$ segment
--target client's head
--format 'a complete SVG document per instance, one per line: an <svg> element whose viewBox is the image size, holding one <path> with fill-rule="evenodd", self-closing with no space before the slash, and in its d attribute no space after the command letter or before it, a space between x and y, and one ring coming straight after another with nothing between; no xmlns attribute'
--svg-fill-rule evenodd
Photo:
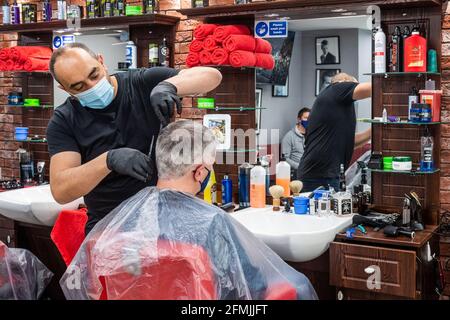
<svg viewBox="0 0 450 320"><path fill-rule="evenodd" d="M207 183L215 160L216 152L216 139L211 130L199 123L188 120L180 120L172 123L160 131L156 146L156 164L158 171L158 188L166 188L196 194L202 191Z"/></svg>

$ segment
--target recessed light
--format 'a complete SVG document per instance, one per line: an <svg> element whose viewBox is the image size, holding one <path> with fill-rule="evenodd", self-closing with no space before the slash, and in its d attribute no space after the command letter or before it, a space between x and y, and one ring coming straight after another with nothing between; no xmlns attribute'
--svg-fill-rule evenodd
<svg viewBox="0 0 450 320"><path fill-rule="evenodd" d="M337 9L330 10L332 11L330 12L338 13L345 12L348 10L341 8Z"/></svg>
<svg viewBox="0 0 450 320"><path fill-rule="evenodd" d="M402 16L407 16L407 13L405 11L403 14L402 12Z"/></svg>
<svg viewBox="0 0 450 320"><path fill-rule="evenodd" d="M263 16L271 18L273 17L277 17L280 15L276 13L272 13L270 14L266 14Z"/></svg>
<svg viewBox="0 0 450 320"><path fill-rule="evenodd" d="M108 28L104 27L100 27L97 29L102 30L106 30Z"/></svg>
<svg viewBox="0 0 450 320"><path fill-rule="evenodd" d="M64 33L64 30L57 30L54 32L59 33L61 33L59 34Z"/></svg>
<svg viewBox="0 0 450 320"><path fill-rule="evenodd" d="M115 30L115 32L122 33L124 31L122 30Z"/></svg>
<svg viewBox="0 0 450 320"><path fill-rule="evenodd" d="M358 14L355 12L345 12L340 14L343 16L353 16Z"/></svg>
<svg viewBox="0 0 450 320"><path fill-rule="evenodd" d="M82 33L80 32L74 32L73 35L78 36L82 35Z"/></svg>

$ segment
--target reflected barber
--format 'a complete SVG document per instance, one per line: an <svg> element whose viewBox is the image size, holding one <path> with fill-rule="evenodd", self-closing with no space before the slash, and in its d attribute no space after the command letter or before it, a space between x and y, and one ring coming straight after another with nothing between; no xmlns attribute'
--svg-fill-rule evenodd
<svg viewBox="0 0 450 320"><path fill-rule="evenodd" d="M181 97L186 95L201 94L213 90L220 84L222 76L215 68L199 67L180 71L170 68L160 67L135 69L122 73L110 75L105 65L103 55L95 53L82 43L73 43L55 51L50 61L50 71L62 90L70 94L66 101L56 109L47 129L47 137L50 156L50 182L52 194L56 201L62 205L83 196L88 209L88 221L86 225L87 234L97 222L123 201L147 186L155 185L157 180L152 141L156 141L160 129L169 123L175 108L181 113Z"/></svg>

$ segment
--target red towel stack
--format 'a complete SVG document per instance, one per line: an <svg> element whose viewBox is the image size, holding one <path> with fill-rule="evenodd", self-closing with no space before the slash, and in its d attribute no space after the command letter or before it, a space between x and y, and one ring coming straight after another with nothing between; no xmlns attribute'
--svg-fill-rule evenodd
<svg viewBox="0 0 450 320"><path fill-rule="evenodd" d="M253 37L249 28L243 25L228 25L220 26L209 24L202 24L194 30L194 38L189 47L190 51L185 62L189 68L200 65L231 65L234 67L256 67L273 70L275 63L271 54L272 48L271 44L266 40Z"/></svg>
<svg viewBox="0 0 450 320"><path fill-rule="evenodd" d="M15 46L17 47L6 48L0 49L0 71L18 71L23 70L31 72L32 71L48 71L48 66L52 53L52 49L47 47L35 46Z"/></svg>

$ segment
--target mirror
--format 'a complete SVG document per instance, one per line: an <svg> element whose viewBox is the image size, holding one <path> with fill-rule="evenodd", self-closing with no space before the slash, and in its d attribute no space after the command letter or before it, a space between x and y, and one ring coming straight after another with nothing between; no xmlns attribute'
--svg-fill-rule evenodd
<svg viewBox="0 0 450 320"><path fill-rule="evenodd" d="M372 32L368 25L368 15L356 15L350 16L339 15L310 19L295 19L295 15L289 21L289 38L276 38L266 39L272 44L276 67L272 72L262 71L257 71L256 82L256 107L263 108L255 110L257 129L267 130L268 141L257 141L263 154L268 153L277 154L272 150L280 150L283 137L296 126L298 113L303 107L311 108L318 94L329 85L332 77L341 71L353 76L361 82L371 82L371 77L363 74L371 73L372 49ZM356 118L371 118L371 98L355 102ZM357 122L357 133L369 129L369 124ZM278 130L278 135L271 130Z"/></svg>

